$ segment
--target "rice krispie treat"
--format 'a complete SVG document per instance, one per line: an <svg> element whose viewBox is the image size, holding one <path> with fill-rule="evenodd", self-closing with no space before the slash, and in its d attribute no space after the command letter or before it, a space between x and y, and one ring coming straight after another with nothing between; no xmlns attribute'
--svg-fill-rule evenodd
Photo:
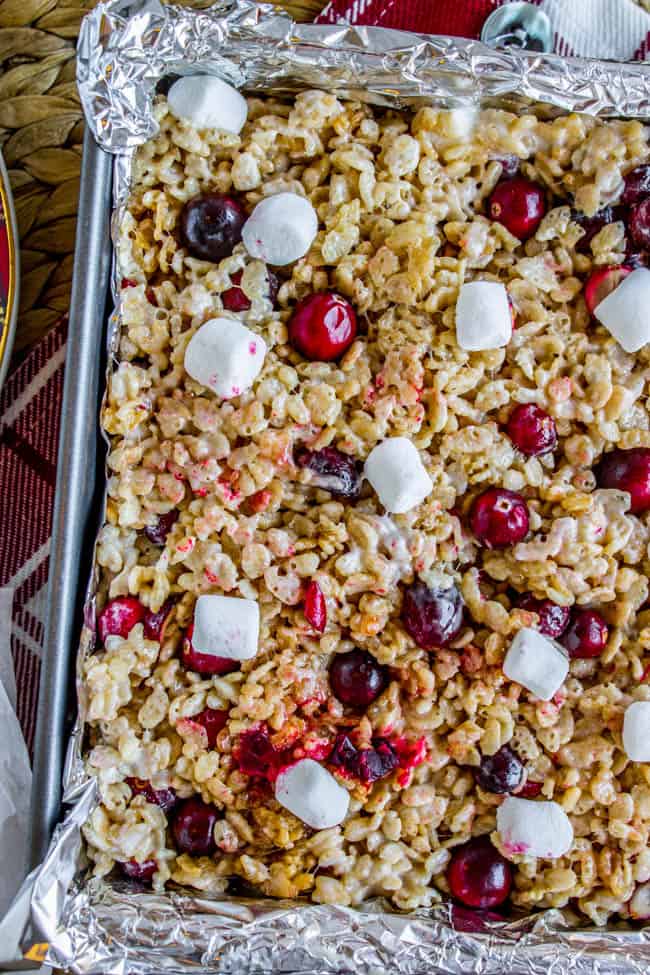
<svg viewBox="0 0 650 975"><path fill-rule="evenodd" d="M650 154L644 125L572 115L549 120L492 109L390 111L308 90L289 101L243 97L212 78L178 80L155 104L160 133L137 152L131 196L119 230L121 336L102 419L110 440L107 516L96 550L101 573L95 653L86 660L81 691L89 724L88 771L97 776L102 800L84 829L96 874L117 871L159 890L173 882L213 894L233 890L347 905L383 894L400 910L429 906L448 894L471 908L574 906L599 925L613 915L650 916L650 612L646 610L650 496L650 313Z"/></svg>

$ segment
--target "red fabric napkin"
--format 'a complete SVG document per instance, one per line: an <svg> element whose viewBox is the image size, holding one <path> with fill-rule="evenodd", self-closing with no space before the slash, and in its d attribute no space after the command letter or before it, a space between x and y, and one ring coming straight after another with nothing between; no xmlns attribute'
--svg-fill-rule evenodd
<svg viewBox="0 0 650 975"><path fill-rule="evenodd" d="M18 688L17 711L30 752L33 744L41 655L43 651L44 616L56 469L56 458L63 384L66 326L64 319L38 343L26 359L11 372L0 397L0 587L13 591L13 615L11 643ZM552 19L556 53L644 60L650 47L650 16L629 0L534 0ZM317 20L323 23L347 22L477 38L487 15L504 0L330 0Z"/></svg>

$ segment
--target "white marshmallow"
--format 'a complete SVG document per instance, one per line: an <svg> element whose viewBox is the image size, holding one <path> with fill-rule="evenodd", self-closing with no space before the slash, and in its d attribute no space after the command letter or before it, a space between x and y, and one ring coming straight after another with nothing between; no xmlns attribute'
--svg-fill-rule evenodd
<svg viewBox="0 0 650 975"><path fill-rule="evenodd" d="M477 351L500 348L508 344L512 334L512 320L506 287L498 282L474 281L462 285L456 307L456 337L459 346L468 351Z"/></svg>
<svg viewBox="0 0 650 975"><path fill-rule="evenodd" d="M627 353L638 352L650 339L650 271L646 268L638 268L625 277L618 286L603 299L594 309L594 315L605 327Z"/></svg>
<svg viewBox="0 0 650 975"><path fill-rule="evenodd" d="M292 192L282 192L261 200L255 207L242 229L242 240L246 249L251 257L259 259L271 265L282 266L290 264L302 257L309 251L318 231L318 217L310 201Z"/></svg>
<svg viewBox="0 0 650 975"><path fill-rule="evenodd" d="M506 655L502 668L505 675L511 680L521 684L542 700L550 700L566 679L569 668L568 656L558 644L531 628L523 628L515 636Z"/></svg>
<svg viewBox="0 0 650 975"><path fill-rule="evenodd" d="M191 338L186 348L184 360L185 369L193 379L212 390L215 394L225 399L234 397L249 389L262 368L267 348L264 340L237 320L223 317L211 319L204 323Z"/></svg>
<svg viewBox="0 0 650 975"><path fill-rule="evenodd" d="M645 882L637 887L635 892L629 903L629 912L632 918L646 920L650 919L650 882Z"/></svg>
<svg viewBox="0 0 650 975"><path fill-rule="evenodd" d="M195 605L192 645L197 652L237 660L246 660L254 658L258 651L259 625L259 606L255 600L217 595L201 595Z"/></svg>
<svg viewBox="0 0 650 975"><path fill-rule="evenodd" d="M282 772L278 776L275 786L275 797L279 803L313 829L326 829L340 824L346 816L349 805L349 794L326 769L312 759L302 759Z"/></svg>
<svg viewBox="0 0 650 975"><path fill-rule="evenodd" d="M631 704L627 707L624 716L622 738L625 751L630 760L638 762L650 762L650 702L644 701L639 701Z"/></svg>
<svg viewBox="0 0 650 975"><path fill-rule="evenodd" d="M570 848L573 842L574 834L571 823L561 806L553 801L537 801L508 796L499 807L497 811L497 828L505 852L511 855L524 855L552 859L563 856Z"/></svg>
<svg viewBox="0 0 650 975"><path fill-rule="evenodd" d="M180 78L170 87L167 97L170 112L178 119L194 126L198 129L221 129L238 135L246 121L248 110L246 100L234 87L216 77L207 75L195 75Z"/></svg>
<svg viewBox="0 0 650 975"><path fill-rule="evenodd" d="M364 475L373 487L385 509L391 513L403 513L409 511L423 501L432 492L433 484L413 443L407 437L393 437L385 440L373 448L365 462Z"/></svg>

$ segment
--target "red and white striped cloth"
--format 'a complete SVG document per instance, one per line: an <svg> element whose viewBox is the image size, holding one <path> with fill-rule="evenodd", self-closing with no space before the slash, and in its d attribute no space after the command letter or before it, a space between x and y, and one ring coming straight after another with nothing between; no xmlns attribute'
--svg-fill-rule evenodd
<svg viewBox="0 0 650 975"><path fill-rule="evenodd" d="M16 673L18 714L30 752L33 744L44 622L44 612L56 470L56 457L63 383L66 325L62 320L10 374L0 399L0 609L13 602L10 644ZM536 0L538 6L549 14L555 34L555 50L560 54L644 60L650 50L650 16L630 0ZM504 0L330 0L318 19L321 23L347 22L477 38L488 14Z"/></svg>

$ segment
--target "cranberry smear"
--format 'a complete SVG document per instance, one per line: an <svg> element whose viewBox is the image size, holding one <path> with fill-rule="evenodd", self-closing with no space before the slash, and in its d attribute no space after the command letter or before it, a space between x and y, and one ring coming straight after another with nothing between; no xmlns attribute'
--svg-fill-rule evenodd
<svg viewBox="0 0 650 975"><path fill-rule="evenodd" d="M605 621L598 612L588 609L577 609L572 612L570 622L560 641L567 650L571 659L585 659L599 657L606 645L608 637L608 627Z"/></svg>
<svg viewBox="0 0 650 975"><path fill-rule="evenodd" d="M244 732L240 735L238 744L235 750L235 756L239 769L248 776L257 776L271 780L277 776L278 766L281 762L281 753L276 750L271 742L267 729L263 728L254 728Z"/></svg>
<svg viewBox="0 0 650 975"><path fill-rule="evenodd" d="M502 223L511 234L524 241L534 234L546 211L545 195L542 186L522 177L516 177L500 181L491 194L489 201L489 212L492 219Z"/></svg>
<svg viewBox="0 0 650 975"><path fill-rule="evenodd" d="M185 204L181 213L180 226L182 241L192 256L206 261L217 262L230 255L236 245L240 242L242 228L247 218L246 212L239 202L225 195L217 193L207 193L193 198Z"/></svg>
<svg viewBox="0 0 650 975"><path fill-rule="evenodd" d="M175 807L178 801L176 791L171 787L157 790L153 788L149 781L132 777L130 777L125 780L133 795L143 795L146 801L161 808L166 814Z"/></svg>
<svg viewBox="0 0 650 975"><path fill-rule="evenodd" d="M309 295L298 304L288 325L289 343L306 358L313 361L331 361L339 358L353 342L357 332L356 314L349 302L337 294L324 292Z"/></svg>
<svg viewBox="0 0 650 975"><path fill-rule="evenodd" d="M168 535L179 516L179 510L175 508L164 514L159 515L155 524L146 526L143 530L144 535L153 545L164 546Z"/></svg>
<svg viewBox="0 0 650 975"><path fill-rule="evenodd" d="M463 602L459 591L456 586L445 589L432 589L422 581L416 581L405 589L402 606L401 617L405 629L420 648L427 650L446 645L458 635L463 623Z"/></svg>
<svg viewBox="0 0 650 975"><path fill-rule="evenodd" d="M356 500L360 495L362 479L356 460L333 447L325 447L318 451L303 450L296 455L295 462L299 467L306 468L313 472L312 484L316 487L329 491L334 497L344 500Z"/></svg>
<svg viewBox="0 0 650 975"><path fill-rule="evenodd" d="M508 420L506 427L508 435L517 449L527 456L536 456L545 454L555 449L557 445L557 433L555 423L552 417L538 406L534 404L520 404L515 407Z"/></svg>
<svg viewBox="0 0 650 975"><path fill-rule="evenodd" d="M327 611L325 598L318 584L315 580L311 580L308 585L306 590L304 604L304 614L307 621L313 629L321 633L325 630L327 619Z"/></svg>
<svg viewBox="0 0 650 975"><path fill-rule="evenodd" d="M517 601L517 607L537 614L539 618L538 629L540 633L554 639L558 639L565 631L569 623L570 611L569 607L560 606L547 599L541 600L536 598L531 594L523 594Z"/></svg>
<svg viewBox="0 0 650 975"><path fill-rule="evenodd" d="M594 271L587 280L584 289L585 301L590 314L594 314L595 309L621 282L631 272L632 268L622 265L615 265L600 268Z"/></svg>
<svg viewBox="0 0 650 975"><path fill-rule="evenodd" d="M135 625L143 621L146 613L146 609L135 596L120 596L109 601L100 613L97 620L97 629L100 641L103 645L107 637L111 635L115 635L126 638Z"/></svg>
<svg viewBox="0 0 650 975"><path fill-rule="evenodd" d="M153 860L147 860L140 863L137 860L133 859L120 864L121 870L128 878L139 881L143 883L150 883L158 869L157 861Z"/></svg>
<svg viewBox="0 0 650 975"><path fill-rule="evenodd" d="M218 734L224 727L228 721L229 711L207 707L198 714L193 716L192 720L203 727L207 734L209 748L215 748Z"/></svg>
<svg viewBox="0 0 650 975"><path fill-rule="evenodd" d="M498 906L508 898L512 884L512 869L510 864L491 843L487 837L478 837L454 849L447 871L447 879L452 895L463 904L469 907L484 909Z"/></svg>
<svg viewBox="0 0 650 975"><path fill-rule="evenodd" d="M148 639L162 642L167 624L175 602L170 598L163 605L159 611L155 613L149 610L145 614L143 622L144 636Z"/></svg>
<svg viewBox="0 0 650 975"><path fill-rule="evenodd" d="M645 198L650 196L650 164L642 164L629 171L624 179L624 188L621 198L621 203L627 206L631 206L640 202Z"/></svg>
<svg viewBox="0 0 650 975"><path fill-rule="evenodd" d="M193 646L192 639L194 625L190 624L183 642L182 653L182 662L186 668L200 674L209 675L222 675L235 671L239 666L239 662L235 660L197 651Z"/></svg>
<svg viewBox="0 0 650 975"><path fill-rule="evenodd" d="M646 248L650 247L650 197L631 207L629 212L628 223L628 229L633 240L639 247Z"/></svg>
<svg viewBox="0 0 650 975"><path fill-rule="evenodd" d="M512 794L521 785L524 777L524 767L518 756L508 745L504 745L493 755L483 755L480 765L475 771L475 776L477 783L483 791L499 794Z"/></svg>
<svg viewBox="0 0 650 975"><path fill-rule="evenodd" d="M183 801L176 813L171 827L177 847L181 852L197 855L210 855L215 851L216 845L213 834L214 827L218 818L216 809L212 806L208 805L198 798L191 798Z"/></svg>
<svg viewBox="0 0 650 975"><path fill-rule="evenodd" d="M521 788L517 790L516 795L521 798L535 798L542 792L543 783L530 780L527 780Z"/></svg>
<svg viewBox="0 0 650 975"><path fill-rule="evenodd" d="M330 665L329 678L333 693L343 703L353 708L364 709L381 695L388 683L388 671L370 654L358 648L348 652L335 655Z"/></svg>
<svg viewBox="0 0 650 975"><path fill-rule="evenodd" d="M367 748L357 749L348 736L344 734L339 734L335 741L334 747L329 757L330 764L365 784L370 784L386 776L399 767L399 758L389 743L381 740Z"/></svg>
<svg viewBox="0 0 650 975"><path fill-rule="evenodd" d="M470 511L470 525L473 533L479 542L488 548L503 548L523 540L529 530L529 514L527 505L522 495L507 489L491 487L474 499Z"/></svg>
<svg viewBox="0 0 650 975"><path fill-rule="evenodd" d="M613 488L630 494L630 511L634 514L640 514L650 509L650 448L639 447L626 449L618 448L604 454L594 471L598 486L602 488Z"/></svg>

